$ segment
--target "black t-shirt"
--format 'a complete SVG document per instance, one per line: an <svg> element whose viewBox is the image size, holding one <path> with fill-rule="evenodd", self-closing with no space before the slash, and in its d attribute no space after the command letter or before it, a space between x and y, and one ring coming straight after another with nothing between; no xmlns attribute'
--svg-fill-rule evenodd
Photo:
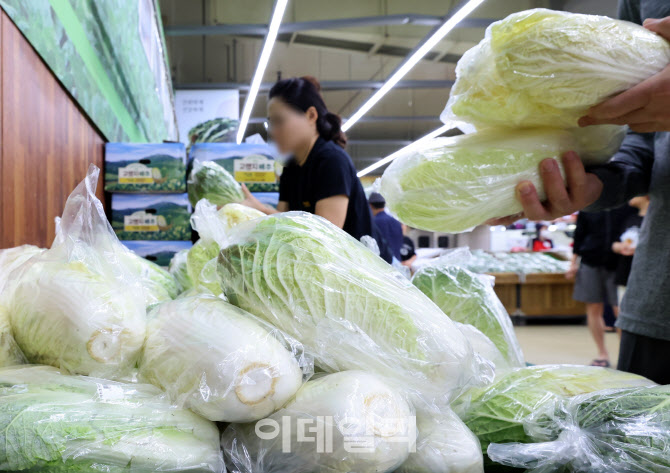
<svg viewBox="0 0 670 473"><path fill-rule="evenodd" d="M618 285L625 286L627 285L632 266L633 256L628 256L620 255L619 258L616 270L615 283ZM621 234L622 236L625 231L634 227L641 228L643 219L639 214L632 214L625 220Z"/></svg>
<svg viewBox="0 0 670 473"><path fill-rule="evenodd" d="M602 267L613 271L617 268L619 256L611 251L612 242L616 241L622 232L622 225L631 213L635 213L636 210L628 206L624 206L613 210L594 212L587 212L581 211L578 215L574 239L573 252L581 257L582 263L595 267Z"/></svg>
<svg viewBox="0 0 670 473"><path fill-rule="evenodd" d="M341 147L333 142L318 138L303 165L299 165L292 159L284 169L280 179L279 201L288 202L289 210L315 213L315 205L319 200L343 194L349 198L348 207L343 229L358 240L365 235L373 235L372 228L372 215L362 186L356 174L356 170L350 157Z"/></svg>
<svg viewBox="0 0 670 473"><path fill-rule="evenodd" d="M416 255L415 246L412 240L408 236L403 236L403 243L400 250L401 261L406 261L410 259Z"/></svg>

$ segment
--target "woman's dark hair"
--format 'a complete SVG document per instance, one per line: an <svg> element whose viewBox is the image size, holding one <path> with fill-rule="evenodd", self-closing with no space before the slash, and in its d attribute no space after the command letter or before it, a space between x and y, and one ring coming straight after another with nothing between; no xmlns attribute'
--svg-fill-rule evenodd
<svg viewBox="0 0 670 473"><path fill-rule="evenodd" d="M312 106L316 109L318 116L316 124L319 136L325 140L334 142L343 148L346 146L347 140L346 136L341 128L341 119L338 115L328 111L322 96L319 81L313 77L309 76L298 77L281 80L274 84L269 93L269 99L278 97L288 105L298 111L305 112Z"/></svg>

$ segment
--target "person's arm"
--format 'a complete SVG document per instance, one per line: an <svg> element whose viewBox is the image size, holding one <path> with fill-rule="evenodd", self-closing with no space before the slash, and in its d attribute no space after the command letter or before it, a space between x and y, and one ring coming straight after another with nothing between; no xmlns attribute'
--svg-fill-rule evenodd
<svg viewBox="0 0 670 473"><path fill-rule="evenodd" d="M314 198L315 202L315 213L325 218L338 227L343 228L346 218L348 209L349 199L354 184L343 163L337 156L328 156L320 165L315 175L316 185L316 190Z"/></svg>
<svg viewBox="0 0 670 473"><path fill-rule="evenodd" d="M415 255L406 260L401 262L402 265L407 267L411 268L412 264L416 261L417 257L416 253Z"/></svg>
<svg viewBox="0 0 670 473"><path fill-rule="evenodd" d="M572 256L570 268L568 270L565 275L566 279L570 280L574 278L578 270L579 266L579 256L573 252L573 256Z"/></svg>
<svg viewBox="0 0 670 473"><path fill-rule="evenodd" d="M343 228L347 213L349 198L345 195L338 195L318 200L315 207L315 214L327 219L332 223L340 228Z"/></svg>
<svg viewBox="0 0 670 473"><path fill-rule="evenodd" d="M260 211L268 215L288 211L288 203L286 202L280 201L276 210L270 206L264 204L257 199L248 189L245 184L242 184L242 190L246 199L240 203L246 206Z"/></svg>

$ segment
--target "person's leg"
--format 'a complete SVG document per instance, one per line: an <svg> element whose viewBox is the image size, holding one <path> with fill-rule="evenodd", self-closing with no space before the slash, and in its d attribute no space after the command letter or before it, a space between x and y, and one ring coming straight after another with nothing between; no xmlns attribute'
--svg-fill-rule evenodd
<svg viewBox="0 0 670 473"><path fill-rule="evenodd" d="M609 361L609 355L605 345L605 325L603 316L604 312L604 303L587 303L586 306L587 319L588 327L596 345L598 352L598 356L596 361L604 360Z"/></svg>

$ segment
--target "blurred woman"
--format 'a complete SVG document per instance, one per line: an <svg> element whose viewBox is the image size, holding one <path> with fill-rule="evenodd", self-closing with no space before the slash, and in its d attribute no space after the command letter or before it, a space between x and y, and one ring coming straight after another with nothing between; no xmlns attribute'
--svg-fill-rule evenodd
<svg viewBox="0 0 670 473"><path fill-rule="evenodd" d="M532 252L538 252L547 251L554 248L553 242L551 239L551 233L548 229L548 226L544 223L536 223L536 237L532 241Z"/></svg>

